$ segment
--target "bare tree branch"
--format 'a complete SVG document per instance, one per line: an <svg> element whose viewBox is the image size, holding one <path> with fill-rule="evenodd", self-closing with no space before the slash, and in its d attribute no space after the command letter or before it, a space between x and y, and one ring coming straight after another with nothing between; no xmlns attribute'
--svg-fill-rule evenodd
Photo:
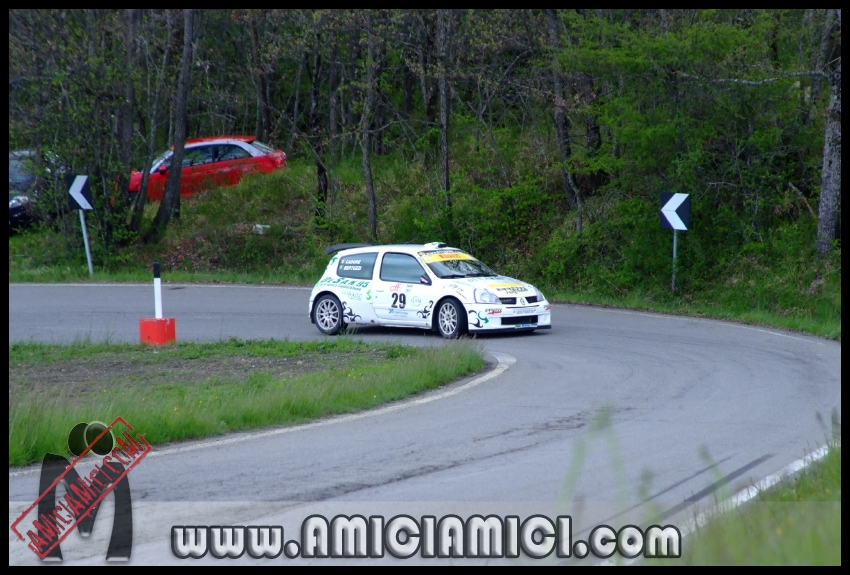
<svg viewBox="0 0 850 575"><path fill-rule="evenodd" d="M690 74L680 71L675 71L676 75L682 78L717 84L727 83L731 83L752 86L757 86L772 83L780 80L792 78L807 77L806 76L827 78L828 74L818 70L810 70L806 71L785 73L773 77L760 80L748 80L735 78L717 79L707 78Z"/></svg>

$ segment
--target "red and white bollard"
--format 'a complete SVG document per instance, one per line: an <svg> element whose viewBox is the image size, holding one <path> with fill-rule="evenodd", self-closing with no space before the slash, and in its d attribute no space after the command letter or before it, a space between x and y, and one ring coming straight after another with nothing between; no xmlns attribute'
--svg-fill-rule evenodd
<svg viewBox="0 0 850 575"><path fill-rule="evenodd" d="M155 318L140 319L140 335L141 343L160 345L169 343L176 340L176 322L175 318L162 318L162 311L161 287L160 266L158 262L153 265L154 277L155 307Z"/></svg>

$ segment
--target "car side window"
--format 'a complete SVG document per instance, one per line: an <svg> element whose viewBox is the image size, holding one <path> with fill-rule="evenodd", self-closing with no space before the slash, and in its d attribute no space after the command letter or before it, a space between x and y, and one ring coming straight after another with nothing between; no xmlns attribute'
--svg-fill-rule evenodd
<svg viewBox="0 0 850 575"><path fill-rule="evenodd" d="M410 283L420 283L420 278L426 273L422 267L414 257L406 254L390 253L386 253L383 258L380 274L380 279L384 281Z"/></svg>
<svg viewBox="0 0 850 575"><path fill-rule="evenodd" d="M224 145L222 146L218 146L216 161L231 161L246 158L250 158L252 154L240 147L235 145Z"/></svg>
<svg viewBox="0 0 850 575"><path fill-rule="evenodd" d="M340 258L337 269L337 276L358 279L372 279L375 261L377 257L377 253L361 253L347 256Z"/></svg>
<svg viewBox="0 0 850 575"><path fill-rule="evenodd" d="M213 146L202 146L185 150L182 163L182 167L194 166L212 162L214 158L213 154L214 148Z"/></svg>

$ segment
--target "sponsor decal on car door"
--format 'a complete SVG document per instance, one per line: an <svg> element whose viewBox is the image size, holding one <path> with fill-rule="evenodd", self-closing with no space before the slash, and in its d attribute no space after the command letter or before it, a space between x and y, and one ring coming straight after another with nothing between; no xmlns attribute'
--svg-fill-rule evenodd
<svg viewBox="0 0 850 575"><path fill-rule="evenodd" d="M375 312L382 323L389 324L426 326L430 324L433 305L432 287L423 283L423 278L429 278L425 270L414 257L408 254L386 253L382 259L379 277L375 282L374 299Z"/></svg>
<svg viewBox="0 0 850 575"><path fill-rule="evenodd" d="M375 323L376 319L373 304L373 290L374 284L371 280L378 253L372 252L342 256L336 264L336 278L330 277L325 278L329 286L333 288L343 308L343 318L346 323Z"/></svg>

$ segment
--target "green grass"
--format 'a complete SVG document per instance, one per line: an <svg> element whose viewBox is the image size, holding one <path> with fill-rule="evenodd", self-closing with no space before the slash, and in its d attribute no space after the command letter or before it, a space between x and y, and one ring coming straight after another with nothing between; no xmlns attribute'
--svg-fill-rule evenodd
<svg viewBox="0 0 850 575"><path fill-rule="evenodd" d="M834 446L823 460L813 465L798 477L762 493L753 501L714 519L686 536L683 542L683 555L681 559L667 560L667 565L841 565L841 446Z"/></svg>
<svg viewBox="0 0 850 575"><path fill-rule="evenodd" d="M484 368L482 353L469 342L459 341L440 348L415 348L390 344L368 344L345 337L315 342L235 341L207 344L178 343L162 347L105 344L61 346L30 343L10 345L9 465L25 465L39 460L46 452L68 454L67 434L78 422L111 421L120 415L154 444L219 435L234 431L297 423L329 415L359 411L420 393Z"/></svg>
<svg viewBox="0 0 850 575"><path fill-rule="evenodd" d="M578 292L562 290L543 290L549 300L553 302L582 304L657 312L694 317L711 318L761 326L797 331L840 341L841 337L841 327L840 304L836 306L822 305L811 311L798 310L792 313L780 313L755 306L748 306L748 302L729 298L729 302L719 303L705 300L692 302L678 300L670 301L658 301L654 298L645 294L629 294L622 297L618 297L590 292Z"/></svg>
<svg viewBox="0 0 850 575"><path fill-rule="evenodd" d="M40 268L10 274L10 283L126 283L151 282L153 275L152 270L144 269L106 272L95 270L93 275L89 276L87 267L84 263L81 267L49 268ZM217 272L190 272L179 270L168 271L162 283L192 283L279 284L313 286L316 280L299 273L245 273L221 271Z"/></svg>
<svg viewBox="0 0 850 575"><path fill-rule="evenodd" d="M708 565L841 565L841 483L840 416L837 411L832 413L830 446L826 456L812 463L801 473L760 492L751 501L731 509L729 503L732 494L721 489L717 495L718 502L713 510L688 521L687 516L674 524L683 531L681 558L647 559L637 557L638 564L651 566ZM619 441L612 427L610 409L605 407L591 417L585 435L578 439L563 484L559 506L550 512L551 516L567 514L576 507L573 498L575 486L584 468L587 454L592 444L598 449L606 444L611 466L605 472L614 477L622 502L627 500L628 483ZM664 508L651 503L646 511L646 522L638 527L647 528ZM643 500L650 501L651 475L646 473L639 488ZM615 564L632 563L615 554L609 560ZM589 564L587 559L573 558L574 564ZM703 448L702 457L710 464L711 456ZM694 508L694 516L701 510ZM717 471L717 480L723 476Z"/></svg>

